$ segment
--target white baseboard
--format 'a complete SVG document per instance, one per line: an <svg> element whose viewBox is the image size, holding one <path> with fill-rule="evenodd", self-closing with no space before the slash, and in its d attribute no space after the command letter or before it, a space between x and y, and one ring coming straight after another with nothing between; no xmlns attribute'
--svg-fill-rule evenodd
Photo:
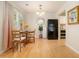
<svg viewBox="0 0 79 59"><path fill-rule="evenodd" d="M0 54L4 53L5 51L3 49L1 52L0 50Z"/></svg>
<svg viewBox="0 0 79 59"><path fill-rule="evenodd" d="M79 51L78 51L74 48L68 44L65 45L70 48L75 52L78 54L79 54Z"/></svg>

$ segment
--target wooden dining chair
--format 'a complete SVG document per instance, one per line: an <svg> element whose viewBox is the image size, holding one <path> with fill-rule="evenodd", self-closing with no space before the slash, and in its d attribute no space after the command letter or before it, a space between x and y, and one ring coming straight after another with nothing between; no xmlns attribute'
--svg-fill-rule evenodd
<svg viewBox="0 0 79 59"><path fill-rule="evenodd" d="M28 31L27 38L29 41L30 42L35 42L35 31Z"/></svg>
<svg viewBox="0 0 79 59"><path fill-rule="evenodd" d="M26 39L26 37L22 35L24 34L22 33L21 32L16 30L17 31L12 31L12 44L13 46L12 45L13 49L14 52L15 48L20 49L20 53L21 51L21 45L23 42L23 45Z"/></svg>

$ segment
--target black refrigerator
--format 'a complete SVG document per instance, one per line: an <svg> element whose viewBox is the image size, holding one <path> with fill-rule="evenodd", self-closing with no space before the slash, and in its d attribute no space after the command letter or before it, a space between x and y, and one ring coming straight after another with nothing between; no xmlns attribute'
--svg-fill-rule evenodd
<svg viewBox="0 0 79 59"><path fill-rule="evenodd" d="M48 39L57 40L58 38L58 19L48 19L48 23L47 32L47 37Z"/></svg>

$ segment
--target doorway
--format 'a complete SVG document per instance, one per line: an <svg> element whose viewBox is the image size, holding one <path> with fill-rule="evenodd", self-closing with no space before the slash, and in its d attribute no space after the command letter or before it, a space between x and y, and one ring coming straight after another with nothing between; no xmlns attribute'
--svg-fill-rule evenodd
<svg viewBox="0 0 79 59"><path fill-rule="evenodd" d="M44 21L45 23L44 18L39 18L38 23L37 21L38 25L38 35L40 39L41 39L45 38L43 37L44 35L43 30L44 32Z"/></svg>
<svg viewBox="0 0 79 59"><path fill-rule="evenodd" d="M47 32L47 37L48 39L57 40L58 38L58 19L48 19L48 23Z"/></svg>

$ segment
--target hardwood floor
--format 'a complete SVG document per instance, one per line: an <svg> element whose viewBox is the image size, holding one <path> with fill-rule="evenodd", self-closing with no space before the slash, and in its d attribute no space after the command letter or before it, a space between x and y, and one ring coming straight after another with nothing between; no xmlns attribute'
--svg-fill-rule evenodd
<svg viewBox="0 0 79 59"><path fill-rule="evenodd" d="M40 58L45 58L43 57L48 58L56 58L54 57L58 58L62 57L60 58L66 58L70 57L68 58L73 57L79 57L79 55L77 54L69 48L65 46L64 40L54 40L40 39L36 39L35 43L30 43L26 45L27 46L23 48L22 51L23 52L19 52L17 51L13 53L12 50L10 50L0 55L0 57L4 57L7 58L5 57L12 58L37 58L35 57Z"/></svg>

